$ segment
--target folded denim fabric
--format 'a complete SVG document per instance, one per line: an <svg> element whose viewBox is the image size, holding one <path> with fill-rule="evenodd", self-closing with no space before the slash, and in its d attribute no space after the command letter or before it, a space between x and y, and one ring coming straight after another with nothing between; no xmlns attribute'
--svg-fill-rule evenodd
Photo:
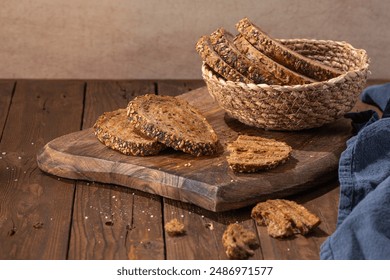
<svg viewBox="0 0 390 280"><path fill-rule="evenodd" d="M344 117L347 118L351 119L352 121L353 132L356 133L358 132L366 126L378 120L379 120L379 116L377 112L373 110L366 110L368 111L358 112L350 112L345 114Z"/></svg>
<svg viewBox="0 0 390 280"><path fill-rule="evenodd" d="M384 113L381 119L370 118L361 128L357 135L347 141L347 148L341 155L339 165L340 197L338 218L336 231L321 245L320 254L320 259L390 259L390 117L390 86L386 85L379 87L374 87L374 91L366 90L361 97L371 102L379 107L384 109ZM382 104L387 100L388 104Z"/></svg>
<svg viewBox="0 0 390 280"><path fill-rule="evenodd" d="M385 111L386 105L389 103L390 99L390 83L384 83L386 84L374 85L370 86L364 89L361 96L361 100L365 103L369 104L374 105L381 109L381 111Z"/></svg>

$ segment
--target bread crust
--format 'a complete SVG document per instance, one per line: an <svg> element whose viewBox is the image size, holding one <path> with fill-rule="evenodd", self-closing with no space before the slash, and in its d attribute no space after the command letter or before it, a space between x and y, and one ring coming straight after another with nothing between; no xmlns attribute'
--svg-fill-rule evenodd
<svg viewBox="0 0 390 280"><path fill-rule="evenodd" d="M230 81L237 82L250 83L254 83L254 81L246 77L227 63L216 53L211 45L210 40L208 36L202 36L196 44L196 50L208 66L225 79Z"/></svg>
<svg viewBox="0 0 390 280"><path fill-rule="evenodd" d="M269 58L269 57L265 55L254 47L251 44L245 37L238 33L234 40L235 45L238 50L255 64L260 65L263 69L262 78L269 84L292 85L303 84L307 84L312 83L317 81L293 71Z"/></svg>
<svg viewBox="0 0 390 280"><path fill-rule="evenodd" d="M338 70L325 65L319 62L306 57L286 47L269 36L257 26L250 22L248 18L242 18L236 25L237 30L257 49L278 63L281 64L290 69L318 81L324 81L338 76L342 74L342 72Z"/></svg>
<svg viewBox="0 0 390 280"><path fill-rule="evenodd" d="M216 154L219 141L216 133L205 117L186 101L170 96L160 96L152 94L148 94L140 96L129 102L127 109L127 114L132 124L144 135L152 138L169 147L197 156Z"/></svg>
<svg viewBox="0 0 390 280"><path fill-rule="evenodd" d="M234 172L245 173L249 173L271 169L287 161L292 151L290 146L283 142L256 136L240 135L236 140L228 144L227 149L231 154L227 156L227 160L230 167Z"/></svg>
<svg viewBox="0 0 390 280"><path fill-rule="evenodd" d="M219 28L211 34L209 38L213 48L216 52L226 63L246 77L252 80L257 84L266 82L277 82L266 78L268 77L267 72L263 69L252 63L252 61L250 60L237 49L234 43L234 36L223 28Z"/></svg>
<svg viewBox="0 0 390 280"><path fill-rule="evenodd" d="M97 120L93 126L95 135L96 135L100 142L110 148L118 151L126 155L141 156L157 155L165 146L157 141L140 135L134 130L134 126L130 122L127 117L126 109L118 109L118 110L103 113Z"/></svg>

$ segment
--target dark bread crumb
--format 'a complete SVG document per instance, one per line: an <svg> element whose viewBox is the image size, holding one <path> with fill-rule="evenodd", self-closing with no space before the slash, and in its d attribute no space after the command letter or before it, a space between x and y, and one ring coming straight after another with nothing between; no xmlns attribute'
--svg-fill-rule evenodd
<svg viewBox="0 0 390 280"><path fill-rule="evenodd" d="M230 224L227 228L223 234L222 238L222 242L224 247L226 251L226 255L231 259L246 259L254 255L254 250L259 247L258 240L254 232L251 231L238 224Z"/></svg>
<svg viewBox="0 0 390 280"><path fill-rule="evenodd" d="M169 236L177 236L184 235L186 231L185 228L184 224L180 222L175 218L166 223L164 227Z"/></svg>

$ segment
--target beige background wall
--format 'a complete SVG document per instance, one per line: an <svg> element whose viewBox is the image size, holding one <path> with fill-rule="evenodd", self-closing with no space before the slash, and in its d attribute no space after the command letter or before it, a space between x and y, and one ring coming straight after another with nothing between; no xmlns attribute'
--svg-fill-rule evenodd
<svg viewBox="0 0 390 280"><path fill-rule="evenodd" d="M221 26L235 33L234 24L245 15L275 38L309 38L339 40L347 41L356 47L366 49L371 59L371 78L390 78L390 1L376 0L326 0L322 1L296 0L162 0L12 0L0 0L0 78L37 78L116 79L199 79L201 62L194 48L195 43L201 35L210 33Z"/></svg>

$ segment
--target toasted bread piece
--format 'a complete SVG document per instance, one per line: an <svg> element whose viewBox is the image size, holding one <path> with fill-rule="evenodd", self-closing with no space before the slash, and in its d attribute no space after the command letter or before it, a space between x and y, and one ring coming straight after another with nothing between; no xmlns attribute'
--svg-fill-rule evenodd
<svg viewBox="0 0 390 280"><path fill-rule="evenodd" d="M245 228L241 225L237 224L230 224L227 228L223 234L222 238L222 242L224 247L226 251L226 255L231 259L246 259L254 255L254 250L259 247L259 244L255 233Z"/></svg>
<svg viewBox="0 0 390 280"><path fill-rule="evenodd" d="M338 70L325 65L317 61L304 56L290 49L273 39L258 27L251 22L250 22L248 18L242 18L236 25L237 30L258 50L278 63L294 71L318 81L324 81L338 76L342 74L342 72Z"/></svg>
<svg viewBox="0 0 390 280"><path fill-rule="evenodd" d="M166 223L164 227L169 236L177 236L184 235L186 231L185 228L184 224L180 222L175 218Z"/></svg>
<svg viewBox="0 0 390 280"><path fill-rule="evenodd" d="M273 75L267 75L266 71L256 65L238 50L234 44L234 36L223 28L219 28L211 34L209 38L213 48L216 52L224 61L243 75L253 81L257 84L265 82L265 78L269 76L273 77ZM275 83L278 81L275 81L267 79L267 82ZM263 80L263 75L265 76Z"/></svg>
<svg viewBox="0 0 390 280"><path fill-rule="evenodd" d="M134 127L128 119L126 109L119 109L111 112L106 112L99 117L93 126L95 134L99 140L108 147L118 151L126 155L143 156L156 155L166 146L153 139L139 135L134 129Z"/></svg>
<svg viewBox="0 0 390 280"><path fill-rule="evenodd" d="M218 74L225 79L230 81L237 82L250 83L254 83L254 81L246 77L239 72L228 64L216 53L211 45L210 41L208 36L202 36L196 44L196 50L199 54L205 63L211 68Z"/></svg>
<svg viewBox="0 0 390 280"><path fill-rule="evenodd" d="M170 96L160 96L152 94L148 94L140 96L129 102L127 109L127 114L132 124L144 135L152 138L174 149L197 156L206 155L211 155L216 153L218 145L218 136L204 116L186 101L181 99Z"/></svg>
<svg viewBox="0 0 390 280"><path fill-rule="evenodd" d="M292 85L302 84L306 84L316 82L316 80L310 78L293 71L278 63L268 57L251 45L245 37L239 34L234 38L234 43L237 49L250 60L251 60L253 64L261 66L263 70L262 76L265 81L269 84Z"/></svg>
<svg viewBox="0 0 390 280"><path fill-rule="evenodd" d="M296 203L297 202L281 199L276 199L274 200L267 200L267 201L258 203L252 210L251 217L256 220L257 224L260 225L267 226L268 234L275 238L281 238L290 236L296 234L300 234L305 235L320 224L320 219L315 215L310 212L304 207Z"/></svg>
<svg viewBox="0 0 390 280"><path fill-rule="evenodd" d="M292 148L285 143L271 139L256 136L240 135L236 140L228 144L227 149L231 154L226 158L233 171L238 172L243 172L248 173L271 169L284 162L289 158Z"/></svg>

